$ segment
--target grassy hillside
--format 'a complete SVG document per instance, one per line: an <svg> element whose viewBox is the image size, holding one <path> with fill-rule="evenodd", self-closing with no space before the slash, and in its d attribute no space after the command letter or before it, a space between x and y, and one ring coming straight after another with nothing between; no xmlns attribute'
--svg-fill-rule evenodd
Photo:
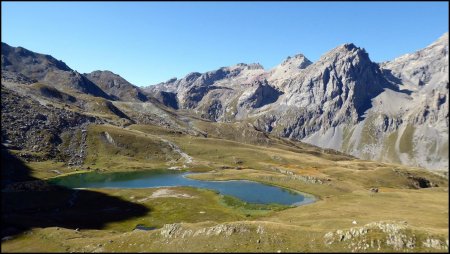
<svg viewBox="0 0 450 254"><path fill-rule="evenodd" d="M73 228L60 226L36 227L2 242L2 249L7 252L40 251L240 251L400 251L442 251L448 249L448 183L446 179L427 171L397 165L358 160L347 156L328 153L318 148L268 136L261 137L259 132L247 130L251 138L240 143L236 133L241 133L245 126L229 124L210 124L202 122L196 127L208 133L208 137L189 135L161 127L148 125L131 125L126 128L107 125L90 125L87 131L87 156L83 164L78 169L64 167L61 163L48 161L27 163L34 177L45 178L57 176L51 171L58 169L64 173L72 173L96 170L106 172L130 171L174 167L183 168L194 171L209 171L205 174L191 176L200 179L223 180L236 179L246 179L284 187L314 195L317 199L315 203L294 208L266 210L237 203L208 190L184 187L149 189L92 189L88 191L117 198L131 204L142 205L150 212L141 215L107 223L100 228L83 228L77 231ZM175 195L151 196L157 191L162 189ZM422 178L427 180L432 188L420 188L420 182ZM138 225L157 228L149 231L133 229ZM181 153L193 158L189 162ZM373 192L370 188L378 188L378 192ZM46 197L51 198L53 194L49 192ZM72 214L76 215L78 210L74 209ZM261 139L265 144L258 144Z"/></svg>

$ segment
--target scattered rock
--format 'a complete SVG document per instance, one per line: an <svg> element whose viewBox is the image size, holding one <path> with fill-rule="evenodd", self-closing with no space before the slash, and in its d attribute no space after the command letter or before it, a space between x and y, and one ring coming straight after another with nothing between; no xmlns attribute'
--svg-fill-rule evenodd
<svg viewBox="0 0 450 254"><path fill-rule="evenodd" d="M13 237L11 236L6 236L2 238L1 241L5 241L13 239Z"/></svg>
<svg viewBox="0 0 450 254"><path fill-rule="evenodd" d="M384 242L388 248L393 248L394 250L411 249L416 246L416 240L415 236L408 236L406 230L407 227L405 223L377 222L373 222L360 227L351 228L348 230L337 230L334 232L329 232L324 235L324 240L325 244L330 245L336 242L349 242L348 247L351 251L365 251L370 247L374 248L376 242L367 243L367 234L372 231L380 231L385 234L385 240L380 242L376 239L379 249Z"/></svg>
<svg viewBox="0 0 450 254"><path fill-rule="evenodd" d="M222 235L228 237L234 234L245 234L249 233L252 229L252 227L241 223L237 223L221 224L215 226L203 228L193 231L195 230L184 228L180 224L176 223L174 224L165 224L160 232L163 237L168 238L181 238L203 236L215 236Z"/></svg>
<svg viewBox="0 0 450 254"><path fill-rule="evenodd" d="M424 247L436 249L444 249L446 248L445 243L444 243L438 239L427 238L423 243L422 243ZM448 245L447 248L448 250Z"/></svg>

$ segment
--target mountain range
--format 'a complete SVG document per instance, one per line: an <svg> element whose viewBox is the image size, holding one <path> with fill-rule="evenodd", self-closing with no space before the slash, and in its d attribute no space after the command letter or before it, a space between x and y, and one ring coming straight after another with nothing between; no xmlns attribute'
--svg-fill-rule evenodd
<svg viewBox="0 0 450 254"><path fill-rule="evenodd" d="M366 50L351 43L341 45L327 52L317 62L312 62L302 54L289 57L271 70L266 70L259 64L238 64L203 73L193 72L180 79L174 78L165 82L145 87L137 87L120 76L109 71L97 71L81 74L51 56L37 53L20 47L12 47L2 42L2 143L35 151L73 163L81 163L78 158L84 158L83 143L61 150L64 140L60 137L66 131L93 123L127 126L134 123L151 123L177 132L203 136L212 135L210 131L196 127L191 123L196 119L212 122L238 124L251 133L248 142L264 142L264 135L271 135L311 144L326 149L332 149L363 159L402 164L436 170L448 168L448 129L449 125L448 108L448 32L424 49L381 63L372 62ZM49 109L46 115L37 119L39 105L20 116L13 112L14 104L29 100L42 105L57 102L62 107Z"/></svg>
<svg viewBox="0 0 450 254"><path fill-rule="evenodd" d="M203 118L223 122L244 121L254 125L257 129L280 136L298 140L322 147L335 149L363 159L391 162L434 169L448 169L448 32L436 41L427 47L414 53L405 55L388 62L376 63L371 61L367 52L353 44L344 44L326 53L317 61L313 63L301 54L290 57L274 68L267 71L259 64L240 64L204 73L192 73L181 79L172 79L166 82L147 87L143 90L157 98L162 103L175 109L184 109Z"/></svg>

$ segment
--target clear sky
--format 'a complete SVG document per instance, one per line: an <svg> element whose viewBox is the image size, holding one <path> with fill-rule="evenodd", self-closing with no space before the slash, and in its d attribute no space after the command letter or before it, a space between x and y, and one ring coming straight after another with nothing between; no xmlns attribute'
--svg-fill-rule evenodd
<svg viewBox="0 0 450 254"><path fill-rule="evenodd" d="M406 53L410 53L427 46L448 30L448 2L257 2L50 2L2 2L2 41L12 46L21 46L39 53L49 54L81 73L97 70L109 70L120 75L135 85L144 86L168 80L173 77L180 78L193 71L203 72L238 63L260 63L267 69L274 67L288 56L301 53L312 61L318 60L320 56L340 44L351 42L367 50L372 60L378 62L389 60Z"/></svg>

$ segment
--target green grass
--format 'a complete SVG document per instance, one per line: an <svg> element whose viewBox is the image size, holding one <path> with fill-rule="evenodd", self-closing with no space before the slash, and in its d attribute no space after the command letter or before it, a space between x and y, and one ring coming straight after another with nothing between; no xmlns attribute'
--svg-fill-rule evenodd
<svg viewBox="0 0 450 254"><path fill-rule="evenodd" d="M342 151L347 151L351 150L351 145L354 145L350 143L350 139L352 136L355 128L345 127L343 131L343 140L341 148L342 148Z"/></svg>
<svg viewBox="0 0 450 254"><path fill-rule="evenodd" d="M362 149L365 145L376 144L378 141L376 135L375 137L376 129L377 129L374 124L373 122L376 120L376 116L369 115L365 120L364 123L363 127L361 131L360 142L358 146L358 149ZM364 158L370 157L370 155L364 154L362 154L361 157Z"/></svg>
<svg viewBox="0 0 450 254"><path fill-rule="evenodd" d="M399 148L399 152L403 153L407 153L410 157L413 157L414 156L413 149L414 145L413 144L413 135L415 130L413 126L408 124L405 128L401 137L400 136Z"/></svg>
<svg viewBox="0 0 450 254"><path fill-rule="evenodd" d="M243 214L247 217L249 217L257 215L266 215L274 211L280 211L288 208L292 208L292 206L277 204L276 203L270 204L260 204L250 203L246 202L234 197L226 195L225 194L222 198L221 203L238 211Z"/></svg>
<svg viewBox="0 0 450 254"><path fill-rule="evenodd" d="M93 168L98 168L110 171L140 170L147 169L168 167L168 162L173 161L176 163L180 158L179 154L173 152L170 146L157 137L151 135L147 135L143 133L112 126L98 125L91 125L88 129L88 134L87 138L88 150L87 156L84 165ZM106 131L113 139L115 143L109 143L105 137Z"/></svg>

